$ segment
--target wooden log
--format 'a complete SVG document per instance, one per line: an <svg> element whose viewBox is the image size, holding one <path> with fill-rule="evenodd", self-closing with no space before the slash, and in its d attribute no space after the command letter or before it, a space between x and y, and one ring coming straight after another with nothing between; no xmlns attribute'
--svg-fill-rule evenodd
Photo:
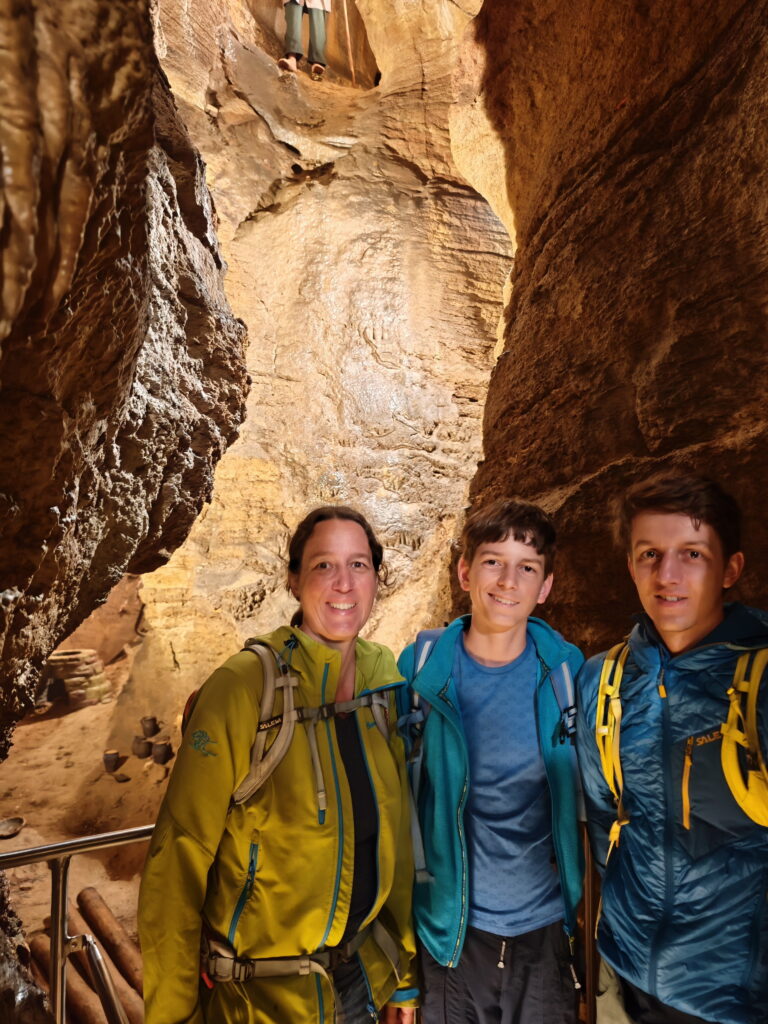
<svg viewBox="0 0 768 1024"><path fill-rule="evenodd" d="M74 1017L81 1024L105 1024L106 1018L98 997L76 971L71 964L66 973L66 1003L68 1016ZM32 955L49 979L51 970L51 945L49 937L42 933L36 933L29 938L29 944Z"/></svg>
<svg viewBox="0 0 768 1024"><path fill-rule="evenodd" d="M50 988L48 980L42 969L36 960L32 959L29 966L30 973L36 985L47 995L49 994Z"/></svg>
<svg viewBox="0 0 768 1024"><path fill-rule="evenodd" d="M104 959L105 965L112 978L118 997L126 1013L130 1024L144 1024L144 1011L142 998L130 985L116 967L102 943L97 941L98 947ZM70 903L68 910L68 930L72 935L89 934L92 930L75 907ZM74 954L84 971L90 976L90 967L85 950Z"/></svg>
<svg viewBox="0 0 768 1024"><path fill-rule="evenodd" d="M108 952L124 977L136 992L143 996L143 967L140 951L125 929L114 916L98 892L94 887L87 887L80 892L77 898L78 905L83 915L90 925L94 933Z"/></svg>

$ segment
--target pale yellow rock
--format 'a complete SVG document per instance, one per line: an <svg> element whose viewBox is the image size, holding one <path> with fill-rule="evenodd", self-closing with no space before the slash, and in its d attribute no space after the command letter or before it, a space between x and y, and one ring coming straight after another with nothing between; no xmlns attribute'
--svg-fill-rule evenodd
<svg viewBox="0 0 768 1024"><path fill-rule="evenodd" d="M382 78L375 90L352 89L340 78L315 84L305 75L280 75L272 58L281 39L268 37L261 4L258 39L236 5L212 4L185 21L179 0L161 0L156 10L164 66L193 139L208 163L207 179L220 217L219 234L229 267L225 290L249 330L248 369L253 381L245 427L217 469L213 501L167 566L144 578L142 596L152 631L136 660L131 684L122 699L138 709L140 693L156 695L163 716L246 638L288 620L296 605L284 589L286 536L306 511L318 503L351 503L369 515L385 543L393 584L382 593L367 633L400 649L419 628L442 623L449 614L449 553L467 501L468 484L480 456L481 416L511 256L509 236L486 202L467 185L452 156L448 117L456 52L470 14L447 1L422 7L398 0L391 9L363 0L358 4ZM205 113L206 83L215 83L216 119Z"/></svg>

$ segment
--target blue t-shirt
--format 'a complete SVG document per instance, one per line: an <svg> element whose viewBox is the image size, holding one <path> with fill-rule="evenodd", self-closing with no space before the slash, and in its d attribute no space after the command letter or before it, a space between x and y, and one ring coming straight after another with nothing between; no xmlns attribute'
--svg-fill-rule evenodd
<svg viewBox="0 0 768 1024"><path fill-rule="evenodd" d="M469 861L469 925L507 938L531 931L562 919L563 909L558 878L553 861L550 797L537 737L534 703L537 678L537 655L530 637L523 653L511 663L498 667L487 667L474 660L464 648L463 637L456 647L453 670L468 751L470 787L464 817Z"/></svg>

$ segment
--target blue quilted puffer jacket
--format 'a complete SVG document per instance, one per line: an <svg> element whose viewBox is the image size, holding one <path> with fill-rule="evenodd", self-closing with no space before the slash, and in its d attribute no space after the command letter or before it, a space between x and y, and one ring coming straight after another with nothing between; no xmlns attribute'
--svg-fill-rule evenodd
<svg viewBox="0 0 768 1024"><path fill-rule="evenodd" d="M736 604L727 606L725 620L698 646L673 657L644 616L633 631L621 686L622 717L620 739L624 805L629 819L604 870L602 915L598 931L599 952L624 978L669 1006L719 1024L768 1024L768 829L753 822L738 806L725 780L721 765L721 725L727 720L729 689L738 657L746 650L768 646L768 614ZM600 864L605 862L610 827L616 817L613 797L603 774L594 732L598 683L604 654L588 660L576 681L579 709L577 743L593 848ZM758 722L763 751L768 750L768 682L761 686ZM693 758L685 770L686 747Z"/></svg>

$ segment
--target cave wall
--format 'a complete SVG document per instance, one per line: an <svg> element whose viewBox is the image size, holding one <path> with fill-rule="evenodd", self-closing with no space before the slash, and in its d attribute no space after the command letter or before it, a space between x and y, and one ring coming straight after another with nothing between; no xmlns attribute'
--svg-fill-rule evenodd
<svg viewBox="0 0 768 1024"><path fill-rule="evenodd" d="M738 596L765 605L768 601L768 527L761 512L767 424L764 394L767 364L768 164L766 4L713 1L673 5L535 1L498 5L488 1L464 35L460 65L465 73L463 104L505 148L505 186L518 242L502 355L492 373L484 421L484 459L472 484L473 501L512 491L540 501L557 515L562 540L550 613L558 626L593 650L622 634L636 605L624 564L609 535L610 499L628 482L664 466L704 471L722 480L744 503L747 525L747 570ZM467 175L484 194L498 184L479 163Z"/></svg>
<svg viewBox="0 0 768 1024"><path fill-rule="evenodd" d="M164 562L183 539L211 490L213 466L236 433L244 409L243 325L232 316L222 289L223 265L215 235L215 221L199 157L191 147L154 54L148 4L94 0L16 3L0 17L0 131L3 174L0 190L2 293L0 316L0 642L0 758L6 752L11 726L29 707L40 667L50 650L102 600L124 571L144 572Z"/></svg>
<svg viewBox="0 0 768 1024"><path fill-rule="evenodd" d="M249 329L248 369L253 381L244 431L218 466L213 501L168 565L142 579L147 623L151 628L134 663L131 685L122 698L126 719L151 710L172 723L188 692L250 635L273 628L296 608L284 589L286 534L309 508L321 502L345 502L364 508L380 530L394 576L369 625L369 633L397 647L409 639L415 625L443 622L450 604L447 552L466 504L468 484L480 454L480 421L511 257L510 237L487 203L467 184L450 155L449 121L456 44L469 17L447 1L426 12L402 1L391 11L361 0L359 7L382 78L378 88L366 91L335 81L314 83L305 75L280 75L259 33L258 5L234 3L201 7L187 23L180 0L160 0L156 13L162 60L192 138L206 160L209 184L221 219L219 234L229 269L227 295Z"/></svg>

